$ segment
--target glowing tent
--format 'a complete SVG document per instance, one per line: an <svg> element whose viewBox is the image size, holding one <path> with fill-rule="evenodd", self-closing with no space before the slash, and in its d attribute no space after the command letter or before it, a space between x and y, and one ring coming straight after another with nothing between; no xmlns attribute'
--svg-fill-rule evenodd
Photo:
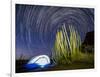
<svg viewBox="0 0 100 77"><path fill-rule="evenodd" d="M33 57L26 65L27 68L29 69L42 68L47 67L50 63L50 58L46 55L38 55L40 56Z"/></svg>

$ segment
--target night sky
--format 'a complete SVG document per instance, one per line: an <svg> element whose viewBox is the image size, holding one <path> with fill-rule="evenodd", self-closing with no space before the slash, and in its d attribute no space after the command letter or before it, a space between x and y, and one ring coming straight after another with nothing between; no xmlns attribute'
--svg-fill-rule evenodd
<svg viewBox="0 0 100 77"><path fill-rule="evenodd" d="M68 25L73 25L78 31L81 37L82 42L85 38L87 32L94 31L94 9L92 8L79 8L63 7L47 6L33 5L29 5L17 4L15 5L16 11L15 13L16 17L16 59L19 59L22 55L24 59L28 59L37 55L46 55L51 56L52 49L54 44L55 38L56 33L59 28L61 28L62 24L65 23L67 29L68 27Z"/></svg>

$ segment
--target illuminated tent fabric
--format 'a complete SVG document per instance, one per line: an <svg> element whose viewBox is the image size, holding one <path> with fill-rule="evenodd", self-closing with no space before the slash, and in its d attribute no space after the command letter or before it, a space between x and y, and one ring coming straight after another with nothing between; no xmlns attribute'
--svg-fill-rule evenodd
<svg viewBox="0 0 100 77"><path fill-rule="evenodd" d="M26 66L28 69L41 68L47 67L50 63L50 58L46 55L38 55L40 56L33 57L26 65Z"/></svg>

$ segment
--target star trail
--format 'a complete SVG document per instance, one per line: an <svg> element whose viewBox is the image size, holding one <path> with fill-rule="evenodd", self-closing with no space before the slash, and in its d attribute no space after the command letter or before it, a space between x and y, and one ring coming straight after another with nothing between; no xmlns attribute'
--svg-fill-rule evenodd
<svg viewBox="0 0 100 77"><path fill-rule="evenodd" d="M40 54L41 55L48 55L50 56L55 39L55 34L56 36L57 31L62 25L64 23L66 24L66 28L68 28L68 25L74 25L77 29L82 39L80 40L84 40L85 37L87 32L94 31L94 9L92 8L84 8L66 7L50 6L32 5L17 4L15 5L16 7L16 24L15 22L16 28L16 59L19 59L22 54L26 60L32 57Z"/></svg>

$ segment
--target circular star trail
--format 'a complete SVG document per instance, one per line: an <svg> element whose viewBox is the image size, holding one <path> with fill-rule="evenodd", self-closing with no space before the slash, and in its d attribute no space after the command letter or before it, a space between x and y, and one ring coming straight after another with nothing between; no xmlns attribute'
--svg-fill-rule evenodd
<svg viewBox="0 0 100 77"><path fill-rule="evenodd" d="M52 48L55 40L55 36L57 31L62 25L64 22L66 26L66 28L68 28L68 25L73 25L78 31L80 35L82 40L84 40L85 36L87 32L95 30L94 29L94 9L90 8L79 8L63 7L46 6L30 5L23 5L19 4L19 6L17 3L16 8L16 46L25 47L29 49L30 50L32 50L34 48L39 48L43 47L49 50L50 49Z"/></svg>

